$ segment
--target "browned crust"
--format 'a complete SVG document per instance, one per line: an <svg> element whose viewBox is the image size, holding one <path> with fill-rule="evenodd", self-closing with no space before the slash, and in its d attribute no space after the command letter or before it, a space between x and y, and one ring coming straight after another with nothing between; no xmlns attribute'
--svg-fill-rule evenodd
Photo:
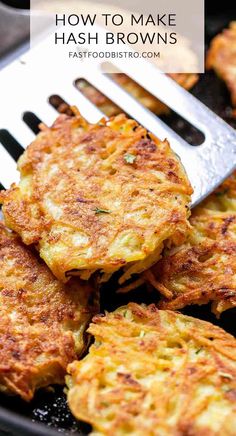
<svg viewBox="0 0 236 436"><path fill-rule="evenodd" d="M206 65L207 69L214 69L217 75L222 78L225 82L230 92L233 106L236 107L236 21L230 23L229 28L224 30L211 41L210 47L207 54Z"/></svg>
<svg viewBox="0 0 236 436"><path fill-rule="evenodd" d="M236 173L229 177L216 191L194 210L190 219L192 226L187 242L176 251L166 256L151 269L152 277L145 274L144 278L163 294L163 286L170 294L165 295L160 304L160 308L179 309L191 304L205 304L212 300L212 310L218 316L225 310L236 306Z"/></svg>
<svg viewBox="0 0 236 436"><path fill-rule="evenodd" d="M79 419L92 425L94 434L110 436L117 434L121 435L125 434L154 436L160 434L164 436L190 435L195 436L234 436L236 429L236 340L221 329L209 323L174 312L158 310L154 305L144 306L130 303L125 307L119 308L113 313L95 317L88 331L95 336L95 344L90 347L89 355L79 362L73 362L68 368L70 376L67 381L69 386L68 401L73 414Z"/></svg>
<svg viewBox="0 0 236 436"><path fill-rule="evenodd" d="M67 285L63 285L57 281L45 264L29 248L25 247L19 239L0 224L0 342L0 389L5 392L19 395L28 402L33 396L36 389L51 384L63 384L67 365L80 355L84 349L85 343L83 333L92 315L96 313L97 302L93 300L95 294L89 285L83 285L77 280L71 280Z"/></svg>

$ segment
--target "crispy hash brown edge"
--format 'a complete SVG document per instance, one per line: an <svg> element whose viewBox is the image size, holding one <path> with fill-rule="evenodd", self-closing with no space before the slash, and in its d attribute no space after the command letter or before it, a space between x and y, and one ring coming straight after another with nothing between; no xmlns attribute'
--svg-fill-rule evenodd
<svg viewBox="0 0 236 436"><path fill-rule="evenodd" d="M191 212L190 222L192 226L186 243L168 253L154 266L142 275L143 280L150 284L162 294L162 300L158 307L173 310L180 309L191 304L206 304L212 301L212 310L218 318L223 311L236 306L236 171L209 197Z"/></svg>
<svg viewBox="0 0 236 436"><path fill-rule="evenodd" d="M89 283L82 283L77 279L72 279L65 285L59 283L48 268L32 250L22 244L19 238L10 232L0 222L0 267L1 271L0 284L0 390L8 394L20 395L22 399L28 401L32 399L36 389L53 384L63 384L67 365L82 354L86 346L88 339L85 333L88 324L92 317L98 310L98 296Z"/></svg>
<svg viewBox="0 0 236 436"><path fill-rule="evenodd" d="M223 32L214 37L211 42L210 47L207 53L206 64L206 69L213 69L220 78L225 81L226 85L230 91L232 103L235 108L236 106L236 21L230 22L229 28L223 30Z"/></svg>
<svg viewBox="0 0 236 436"><path fill-rule="evenodd" d="M20 235L25 244L35 244L38 248L41 256L58 279L65 282L69 276L75 274L86 280L97 270L104 272L103 277L106 281L113 272L125 268L121 283L130 278L131 274L141 272L157 261L165 243L177 245L183 241L188 228L189 204L192 190L180 161L171 150L167 141L162 142L132 120L128 120L123 114L107 121L102 120L96 125L88 124L74 108L75 117L60 115L51 128L44 126L42 131L21 157L18 165L21 173L21 181L19 186L13 185L10 190L1 193L0 199L3 203L3 214L8 227ZM80 241L73 244L73 238L78 234ZM57 220L58 209L61 215ZM54 206L48 208L48 202ZM51 168L57 166L56 172Z"/></svg>
<svg viewBox="0 0 236 436"><path fill-rule="evenodd" d="M94 435L120 435L124 434L143 435L171 435L234 436L236 428L236 340L229 334L210 323L174 312L158 310L154 305L147 306L131 303L103 316L95 316L88 330L95 338L95 343L90 347L89 354L79 362L74 362L68 366L68 404L75 417L92 425Z"/></svg>

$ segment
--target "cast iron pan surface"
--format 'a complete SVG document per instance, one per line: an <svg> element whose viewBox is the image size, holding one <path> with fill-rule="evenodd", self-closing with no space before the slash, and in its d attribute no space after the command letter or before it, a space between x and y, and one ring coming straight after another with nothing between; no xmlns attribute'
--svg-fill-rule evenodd
<svg viewBox="0 0 236 436"><path fill-rule="evenodd" d="M40 390L29 405L18 398L10 397L0 394L0 435L15 435L20 436L37 435L56 435L60 434L67 435L84 435L89 433L90 427L82 423L76 421L71 414L66 403L66 398L62 387L55 387L53 391ZM232 127L236 128L236 120L232 118L229 94L223 82L219 79L211 72L207 72L206 74L202 74L199 81L191 92L198 98L229 123ZM150 303L158 301L158 296L156 292L148 293L140 288L126 295L116 295L113 290L112 281L101 290L101 311L105 310L113 310L117 307L132 301L140 303ZM235 317L236 313L236 309L232 309L222 314L220 320L217 320L213 314L211 314L209 306L192 306L182 311L186 314L206 320L218 325L236 337ZM215 8L213 14L210 10L210 14L206 20L206 41L208 45L211 38L229 24L230 21L236 18L236 11L230 11L229 15L217 14ZM176 130L192 144L198 143L199 139L199 134L194 128L190 129L185 126L179 118L174 114L164 119L172 128ZM217 5L214 1L214 7Z"/></svg>

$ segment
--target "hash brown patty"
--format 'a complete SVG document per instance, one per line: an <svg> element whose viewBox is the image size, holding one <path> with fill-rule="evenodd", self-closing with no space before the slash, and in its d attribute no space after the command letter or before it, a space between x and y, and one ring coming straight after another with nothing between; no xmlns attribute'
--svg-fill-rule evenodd
<svg viewBox="0 0 236 436"><path fill-rule="evenodd" d="M98 310L95 293L87 283L81 284L78 279L73 279L65 285L59 283L41 259L28 248L23 245L19 238L8 231L4 226L0 224L0 328L0 390L6 393L17 394L27 401L31 400L36 389L53 384L63 384L67 365L80 356L85 346L84 332L90 319Z"/></svg>
<svg viewBox="0 0 236 436"><path fill-rule="evenodd" d="M158 307L170 309L180 309L191 304L205 304L212 300L212 310L218 317L225 310L236 306L236 172L227 179L216 191L192 211L190 222L192 226L186 243L164 256L162 260L152 267L143 277L165 296Z"/></svg>
<svg viewBox="0 0 236 436"><path fill-rule="evenodd" d="M66 379L69 388L68 397L69 406L75 417L92 425L94 435L119 436L129 434L135 436L232 436L236 434L236 340L222 329L207 322L174 312L158 310L153 304L147 307L131 303L103 316L95 316L88 330L95 338L95 343L90 348L89 354L82 360L69 365L68 369L70 376Z"/></svg>
<svg viewBox="0 0 236 436"><path fill-rule="evenodd" d="M233 106L236 107L236 21L230 23L229 28L225 29L212 40L207 54L206 65L207 69L214 69L217 75L224 80L230 92Z"/></svg>
<svg viewBox="0 0 236 436"><path fill-rule="evenodd" d="M104 281L115 271L124 267L125 271L120 281L122 282L129 278L133 273L143 271L157 261L165 243L177 245L183 241L189 224L187 220L189 213L188 206L192 189L179 159L172 151L167 141L162 142L134 121L128 119L122 114L107 121L101 120L97 125L89 124L75 109L75 116L60 115L51 128L43 126L41 132L20 158L18 166L21 174L21 180L18 186L13 185L11 189L0 195L3 205L3 214L8 227L20 235L25 245L34 244L38 247L40 255L58 279L65 282L70 275L77 275L86 280L96 271L102 272Z"/></svg>
<svg viewBox="0 0 236 436"><path fill-rule="evenodd" d="M122 73L115 73L111 75L114 80L115 81L148 109L157 115L168 114L170 111L166 105L151 94L128 76ZM110 117L120 114L122 111L117 105L90 84L85 79L79 79L76 84L80 91L93 103L106 115ZM198 80L198 75L191 73L174 73L168 75L173 79L182 87L188 90L192 88Z"/></svg>

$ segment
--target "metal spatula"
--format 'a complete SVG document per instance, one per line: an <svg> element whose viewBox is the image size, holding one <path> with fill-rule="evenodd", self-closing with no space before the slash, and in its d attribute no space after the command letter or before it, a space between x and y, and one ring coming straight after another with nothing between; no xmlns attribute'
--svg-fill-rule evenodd
<svg viewBox="0 0 236 436"><path fill-rule="evenodd" d="M219 185L236 167L236 132L204 105L164 74L159 73L155 66L145 61L145 65L139 71L129 63L126 69L122 64L122 71L205 134L204 144L197 146L191 146L156 116L140 104L109 77L101 73L101 64L84 78L132 117L161 139L168 138L172 148L180 157L194 189L192 203L193 207ZM45 123L50 125L56 117L56 112L49 103L49 97L54 94L58 94L71 105L77 105L83 116L92 122L97 122L103 115L75 86L75 82L80 76L80 62L64 63L60 71L51 67L47 69L47 57L52 56L48 49L47 38L32 50L2 70L0 77L1 114L0 119L0 128L9 132L21 145L13 144L20 149L14 152L16 156L34 139L34 134L24 122L21 116L27 111L32 112ZM7 189L12 182L19 180L15 162L12 156L11 149L11 143L1 140L0 149L0 182ZM115 66L119 68L119 63L116 59Z"/></svg>

